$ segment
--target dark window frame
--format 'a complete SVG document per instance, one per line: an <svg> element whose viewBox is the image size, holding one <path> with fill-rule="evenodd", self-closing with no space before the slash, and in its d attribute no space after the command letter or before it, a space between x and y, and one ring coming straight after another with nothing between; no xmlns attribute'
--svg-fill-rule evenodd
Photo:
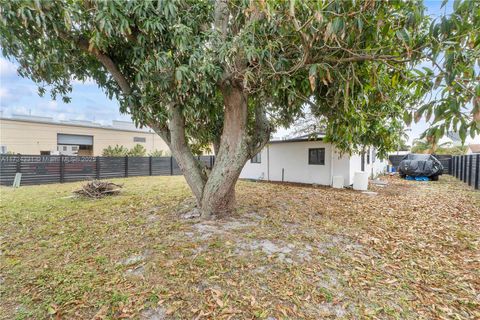
<svg viewBox="0 0 480 320"><path fill-rule="evenodd" d="M142 143L146 143L146 138L144 137L133 137L133 141L136 142Z"/></svg>
<svg viewBox="0 0 480 320"><path fill-rule="evenodd" d="M311 165L325 165L325 148L309 148L308 151L308 164ZM315 159L312 156L312 152L316 152Z"/></svg>
<svg viewBox="0 0 480 320"><path fill-rule="evenodd" d="M257 163L257 164L261 163L261 152L257 153L254 157L251 158L250 162L253 163Z"/></svg>

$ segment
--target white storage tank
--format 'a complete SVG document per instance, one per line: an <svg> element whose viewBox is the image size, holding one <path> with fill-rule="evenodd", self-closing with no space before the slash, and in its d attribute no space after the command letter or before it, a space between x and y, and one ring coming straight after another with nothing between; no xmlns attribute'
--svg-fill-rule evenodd
<svg viewBox="0 0 480 320"><path fill-rule="evenodd" d="M353 189L356 190L364 191L368 189L368 174L367 172L359 171L360 172L355 172L354 177L353 185Z"/></svg>

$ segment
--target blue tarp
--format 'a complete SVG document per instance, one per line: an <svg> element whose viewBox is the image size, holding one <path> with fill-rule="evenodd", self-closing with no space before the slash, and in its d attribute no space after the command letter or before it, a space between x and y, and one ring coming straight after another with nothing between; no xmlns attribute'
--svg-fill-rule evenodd
<svg viewBox="0 0 480 320"><path fill-rule="evenodd" d="M426 176L419 176L415 177L409 176L407 174L406 179L407 180L424 181L430 181L430 178Z"/></svg>

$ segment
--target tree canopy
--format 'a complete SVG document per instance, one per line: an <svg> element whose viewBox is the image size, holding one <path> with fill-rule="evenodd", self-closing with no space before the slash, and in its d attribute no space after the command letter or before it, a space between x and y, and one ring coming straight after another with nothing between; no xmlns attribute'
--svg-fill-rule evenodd
<svg viewBox="0 0 480 320"><path fill-rule="evenodd" d="M53 96L68 100L72 79L93 78L109 97L119 99L121 111L129 113L138 125L150 126L164 138L183 169L198 200L206 189L212 193L231 188L218 186L219 179L235 181L246 160L260 150L268 140L271 131L278 126L288 126L302 113L302 106L307 105L315 116L326 120L326 139L343 152L358 151L368 145L375 147L381 155L395 148L403 125L424 116L434 123L425 135L438 137L451 130L460 132L462 139L480 132L480 86L479 82L480 2L454 0L452 14L433 20L426 15L422 1L312 1L246 0L72 1L13 1L1 0L0 41L4 56L16 58L20 65L19 73L38 83L41 95L49 90ZM210 186L192 152L212 143L219 156Z"/></svg>
<svg viewBox="0 0 480 320"><path fill-rule="evenodd" d="M173 101L182 103L191 142L208 143L221 131L223 105L218 93L218 81L227 75L239 78L251 96L249 104L264 103L274 124L288 126L300 112L300 107L305 103L310 104L315 115L328 117L328 137L340 147L347 150L368 142L381 148L392 147L388 131L401 126L401 117L408 122L423 115L435 117L435 125L428 134L440 135L449 130L460 130L463 139L468 132L475 134L479 129L464 107L470 105L478 114L480 90L478 75L473 66L479 58L479 6L477 1L455 1L453 15L434 21L425 16L421 2L416 1L383 3L371 1L233 1L228 3L231 19L225 27L231 29L224 35L213 27L216 10L212 1L166 0L161 1L3 1L1 17L1 44L4 56L17 58L21 66L20 74L38 82L41 94L48 88L54 97L61 95L67 101L72 78L82 79L93 78L108 95L120 101L122 111L130 113L138 124L164 123L168 117L165 106ZM418 62L433 60L437 73L430 68L412 69ZM436 88L439 95L434 101L419 99ZM113 65L113 72L107 72L105 63Z"/></svg>

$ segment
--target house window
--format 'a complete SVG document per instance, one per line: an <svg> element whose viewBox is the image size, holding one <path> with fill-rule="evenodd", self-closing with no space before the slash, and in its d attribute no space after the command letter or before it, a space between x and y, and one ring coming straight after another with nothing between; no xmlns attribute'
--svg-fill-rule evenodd
<svg viewBox="0 0 480 320"><path fill-rule="evenodd" d="M251 160L251 163L261 163L261 152L257 153Z"/></svg>
<svg viewBox="0 0 480 320"><path fill-rule="evenodd" d="M139 142L144 143L146 142L146 138L144 137L134 137L133 140L135 142Z"/></svg>
<svg viewBox="0 0 480 320"><path fill-rule="evenodd" d="M315 148L313 149L309 149L308 152L308 164L311 165L325 165L325 148Z"/></svg>
<svg viewBox="0 0 480 320"><path fill-rule="evenodd" d="M372 163L375 163L376 159L376 151L375 147L372 151Z"/></svg>
<svg viewBox="0 0 480 320"><path fill-rule="evenodd" d="M78 146L72 146L72 151L78 151Z"/></svg>
<svg viewBox="0 0 480 320"><path fill-rule="evenodd" d="M63 151L67 151L67 146L63 146Z"/></svg>
<svg viewBox="0 0 480 320"><path fill-rule="evenodd" d="M370 164L370 147L367 151L367 164Z"/></svg>

